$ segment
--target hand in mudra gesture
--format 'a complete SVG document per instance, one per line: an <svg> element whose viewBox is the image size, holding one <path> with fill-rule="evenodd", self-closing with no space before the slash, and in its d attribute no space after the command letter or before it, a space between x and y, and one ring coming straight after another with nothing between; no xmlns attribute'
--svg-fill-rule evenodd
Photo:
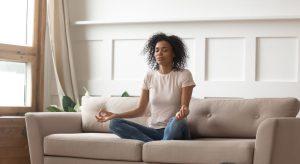
<svg viewBox="0 0 300 164"><path fill-rule="evenodd" d="M187 106L183 105L182 105L180 109L176 114L175 116L177 120L180 120L188 116L189 112L189 110Z"/></svg>
<svg viewBox="0 0 300 164"><path fill-rule="evenodd" d="M112 119L116 116L116 114L108 111L104 108L100 108L100 109L97 115L95 115L96 118L98 122L105 122Z"/></svg>

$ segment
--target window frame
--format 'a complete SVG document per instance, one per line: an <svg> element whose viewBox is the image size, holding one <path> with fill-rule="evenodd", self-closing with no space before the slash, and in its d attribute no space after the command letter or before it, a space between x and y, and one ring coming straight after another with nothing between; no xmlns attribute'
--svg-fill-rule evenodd
<svg viewBox="0 0 300 164"><path fill-rule="evenodd" d="M35 4L34 9L34 16L33 39L32 46L25 46L5 44L0 44L0 61L27 62L27 80L28 84L26 90L27 98L29 99L30 103L23 106L0 106L0 115L23 115L27 112L43 111L44 86L43 82L44 70L44 49L45 41L46 19L46 0L34 0Z"/></svg>

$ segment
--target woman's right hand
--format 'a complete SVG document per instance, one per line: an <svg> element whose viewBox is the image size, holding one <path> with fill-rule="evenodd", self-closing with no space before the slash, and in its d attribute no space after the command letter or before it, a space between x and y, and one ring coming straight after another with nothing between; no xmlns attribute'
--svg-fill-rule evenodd
<svg viewBox="0 0 300 164"><path fill-rule="evenodd" d="M114 118L116 118L117 114L107 111L105 108L101 108L98 113L99 114L95 115L96 118L98 122L105 122Z"/></svg>

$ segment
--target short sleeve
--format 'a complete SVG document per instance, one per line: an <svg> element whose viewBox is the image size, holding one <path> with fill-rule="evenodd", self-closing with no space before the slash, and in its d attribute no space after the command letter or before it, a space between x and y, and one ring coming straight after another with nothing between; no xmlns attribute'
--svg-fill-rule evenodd
<svg viewBox="0 0 300 164"><path fill-rule="evenodd" d="M144 77L142 84L142 89L147 90L149 90L150 87L151 73L149 72L148 71Z"/></svg>
<svg viewBox="0 0 300 164"><path fill-rule="evenodd" d="M193 86L195 86L195 83L192 76L191 72L189 70L185 69L184 71L183 69L182 76L182 80L181 78L182 82L182 87Z"/></svg>

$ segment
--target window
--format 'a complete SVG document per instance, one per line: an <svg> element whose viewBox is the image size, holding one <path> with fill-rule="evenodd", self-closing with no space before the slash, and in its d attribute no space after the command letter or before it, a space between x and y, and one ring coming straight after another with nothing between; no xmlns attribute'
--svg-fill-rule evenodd
<svg viewBox="0 0 300 164"><path fill-rule="evenodd" d="M27 91L26 86L27 81L26 77L26 63L16 62L14 62L0 61L0 78L1 76L0 85L0 105L3 106L25 106L26 104L26 99L28 98L26 95Z"/></svg>
<svg viewBox="0 0 300 164"><path fill-rule="evenodd" d="M40 92L39 81L43 74L39 71L42 66L42 53L44 44L43 43L45 18L45 6L45 0L8 0L4 1L0 1L0 76L0 115L8 115L23 114L29 111L36 111L38 90Z"/></svg>
<svg viewBox="0 0 300 164"><path fill-rule="evenodd" d="M34 0L10 0L8 1L0 1L0 19L1 23L0 30L0 43L10 44L17 45L27 45L32 46L33 37L34 23Z"/></svg>

